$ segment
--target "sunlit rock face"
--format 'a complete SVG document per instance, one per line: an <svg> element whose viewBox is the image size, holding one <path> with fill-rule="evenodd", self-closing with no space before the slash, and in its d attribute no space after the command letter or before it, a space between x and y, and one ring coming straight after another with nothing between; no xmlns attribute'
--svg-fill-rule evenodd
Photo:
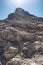
<svg viewBox="0 0 43 65"><path fill-rule="evenodd" d="M9 17L4 20L0 20L0 65L43 65L43 18L39 17L37 17L29 13L23 9L21 8L16 8L15 12L12 13L7 16Z"/></svg>
<svg viewBox="0 0 43 65"><path fill-rule="evenodd" d="M23 16L29 15L29 13L23 9L19 8L16 8L15 13L16 15L24 17Z"/></svg>
<svg viewBox="0 0 43 65"><path fill-rule="evenodd" d="M32 59L24 59L24 60L20 58L19 59L17 58L13 58L9 60L6 65L11 65L9 64L14 65L42 65L40 63L36 62Z"/></svg>
<svg viewBox="0 0 43 65"><path fill-rule="evenodd" d="M22 13L22 16L25 12L23 9L19 8L18 7L15 11L16 16L17 15L20 15L20 17Z"/></svg>

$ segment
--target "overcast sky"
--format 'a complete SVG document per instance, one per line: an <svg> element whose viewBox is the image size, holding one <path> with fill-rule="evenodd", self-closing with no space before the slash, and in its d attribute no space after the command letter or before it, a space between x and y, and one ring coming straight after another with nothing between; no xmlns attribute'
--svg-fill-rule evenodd
<svg viewBox="0 0 43 65"><path fill-rule="evenodd" d="M30 13L39 17L43 17L43 0L0 0L0 20L3 19L7 18L8 14L9 14L15 11L15 9L19 7L24 9Z"/></svg>

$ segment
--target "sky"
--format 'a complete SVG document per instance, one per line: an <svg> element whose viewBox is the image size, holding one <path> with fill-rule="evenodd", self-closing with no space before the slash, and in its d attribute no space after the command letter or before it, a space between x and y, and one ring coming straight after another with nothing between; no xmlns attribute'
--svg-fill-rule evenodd
<svg viewBox="0 0 43 65"><path fill-rule="evenodd" d="M43 17L43 0L0 0L0 20L4 19L8 17L8 14L15 12L15 9L19 7L20 8L22 8L32 14L39 17Z"/></svg>

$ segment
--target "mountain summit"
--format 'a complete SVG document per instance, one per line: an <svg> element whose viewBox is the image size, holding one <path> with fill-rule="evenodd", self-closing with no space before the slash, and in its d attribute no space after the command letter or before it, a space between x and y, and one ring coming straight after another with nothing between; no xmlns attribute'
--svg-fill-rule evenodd
<svg viewBox="0 0 43 65"><path fill-rule="evenodd" d="M29 17L30 14L28 12L21 8L16 8L15 13L13 13L9 14L8 18L11 19L15 17L15 16L22 17L26 16L27 14Z"/></svg>
<svg viewBox="0 0 43 65"><path fill-rule="evenodd" d="M15 12L8 15L8 17L4 20L0 20L0 65L43 65L43 18L38 17L31 14L24 10L25 9L20 8L16 8Z"/></svg>
<svg viewBox="0 0 43 65"><path fill-rule="evenodd" d="M23 9L21 8L16 8L15 12L8 15L8 19L11 20L15 19L16 18L20 19L24 18L26 20L27 19L29 21L35 21L33 20L39 21L43 21L43 18L39 17L36 16L29 13Z"/></svg>

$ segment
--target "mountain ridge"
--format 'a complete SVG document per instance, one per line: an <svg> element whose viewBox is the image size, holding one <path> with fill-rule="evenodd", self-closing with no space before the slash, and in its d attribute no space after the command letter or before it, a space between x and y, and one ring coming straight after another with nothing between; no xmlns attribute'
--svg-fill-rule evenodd
<svg viewBox="0 0 43 65"><path fill-rule="evenodd" d="M9 19L13 20L11 19L14 18L16 16L23 17L27 16L28 18L31 17L36 19L41 20L43 21L43 17L38 17L34 15L29 13L30 12L23 10L25 9L20 8L16 8L15 10L16 11L8 15L9 16L5 19L3 20ZM0 21L4 21L2 20L0 20Z"/></svg>
<svg viewBox="0 0 43 65"><path fill-rule="evenodd" d="M20 9L17 8L15 12L8 15L8 16L5 20L1 20L0 25L0 65L43 65L43 18L40 18L30 14L23 9L19 8Z"/></svg>

